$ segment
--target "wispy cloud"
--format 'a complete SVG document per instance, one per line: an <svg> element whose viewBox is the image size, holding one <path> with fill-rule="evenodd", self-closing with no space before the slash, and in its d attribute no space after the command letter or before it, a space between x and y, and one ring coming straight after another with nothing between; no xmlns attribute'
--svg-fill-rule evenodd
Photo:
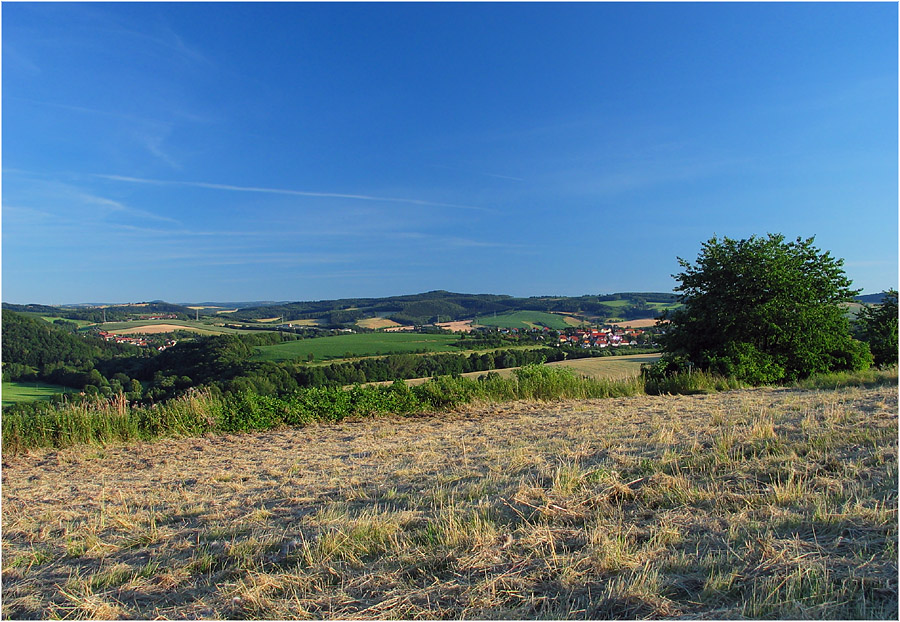
<svg viewBox="0 0 900 622"><path fill-rule="evenodd" d="M177 186L201 188L225 191L272 194L295 196L327 198L337 198L366 201L401 203L429 207L439 207L490 212L495 212L491 209L483 207L415 199L343 193L306 191L287 189L231 185L206 182L159 180L116 175L100 174L94 174L95 177L114 181L165 186Z"/></svg>
<svg viewBox="0 0 900 622"><path fill-rule="evenodd" d="M118 201L95 195L86 193L79 193L76 197L85 203L103 207L113 212L117 212L135 217L181 225L179 220L128 206Z"/></svg>
<svg viewBox="0 0 900 622"><path fill-rule="evenodd" d="M41 74L42 70L38 65L20 51L17 46L5 41L3 48L3 55L6 60L6 66L7 70L12 66L34 76Z"/></svg>
<svg viewBox="0 0 900 622"><path fill-rule="evenodd" d="M483 172L481 174L491 177L502 179L524 182L525 179L517 177L497 174L493 173Z"/></svg>
<svg viewBox="0 0 900 622"><path fill-rule="evenodd" d="M82 106L10 95L5 98L26 103L93 115L115 118L126 121L157 125L168 125L168 123L145 117L124 113L120 111L106 110Z"/></svg>
<svg viewBox="0 0 900 622"><path fill-rule="evenodd" d="M526 181L525 179L518 177L482 171L474 171L467 169L451 166L434 164L436 165L430 165L435 168L458 171L466 173L486 176L495 178L522 182Z"/></svg>
<svg viewBox="0 0 900 622"><path fill-rule="evenodd" d="M214 251L205 251L200 249L165 253L155 249L152 257L153 261L176 262L183 266L239 266L254 265L305 266L313 266L343 264L352 263L356 257L349 255L326 253L261 253L257 252L225 253Z"/></svg>
<svg viewBox="0 0 900 622"><path fill-rule="evenodd" d="M172 133L175 123L113 110L106 110L63 103L11 96L10 99L40 106L123 122L128 128L136 143L153 155L174 169L181 170L181 165L169 152L164 149L164 142ZM210 120L183 110L170 111L171 115L193 122L208 122Z"/></svg>

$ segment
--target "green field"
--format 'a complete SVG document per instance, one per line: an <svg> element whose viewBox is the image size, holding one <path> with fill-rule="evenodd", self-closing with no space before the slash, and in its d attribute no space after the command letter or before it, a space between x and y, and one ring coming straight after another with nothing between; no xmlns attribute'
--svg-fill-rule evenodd
<svg viewBox="0 0 900 622"><path fill-rule="evenodd" d="M683 306L679 303L652 302L648 302L647 306L655 310L662 311L677 308Z"/></svg>
<svg viewBox="0 0 900 622"><path fill-rule="evenodd" d="M306 360L311 353L317 361L330 359L369 356L392 353L411 353L423 350L430 352L460 352L454 345L460 341L458 335L403 333L380 333L352 334L291 341L276 345L258 347L254 360L278 362L297 359Z"/></svg>
<svg viewBox="0 0 900 622"><path fill-rule="evenodd" d="M845 316L852 321L856 319L862 310L865 305L857 302L851 302L849 303L843 303L845 310Z"/></svg>
<svg viewBox="0 0 900 622"><path fill-rule="evenodd" d="M571 327L564 320L564 316L537 311L524 310L496 315L480 316L475 319L475 324L494 327L507 328L529 329L540 326L546 326L552 329L561 330Z"/></svg>
<svg viewBox="0 0 900 622"><path fill-rule="evenodd" d="M66 322L76 323L79 328L92 325L95 323L85 320L79 320L49 316L33 314L25 314L33 317L37 317L52 324L54 321L62 319Z"/></svg>
<svg viewBox="0 0 900 622"><path fill-rule="evenodd" d="M2 405L7 406L23 402L27 402L41 400L49 400L54 394L73 392L71 388L39 382L2 382Z"/></svg>
<svg viewBox="0 0 900 622"><path fill-rule="evenodd" d="M632 305L633 301L629 300L621 299L619 300L605 300L600 303L604 305L613 308L620 308Z"/></svg>
<svg viewBox="0 0 900 622"><path fill-rule="evenodd" d="M595 357L554 362L546 364L551 367L562 367L570 369L580 376L596 379L609 380L623 380L640 375L641 365L645 363L652 363L660 358L660 354L639 354L637 355L621 355L606 357ZM513 378L518 367L492 370L503 378ZM404 380L408 385L413 386L423 384L431 378L417 378ZM477 378L489 372L480 371L463 373L462 377ZM375 385L390 385L393 381L368 383Z"/></svg>

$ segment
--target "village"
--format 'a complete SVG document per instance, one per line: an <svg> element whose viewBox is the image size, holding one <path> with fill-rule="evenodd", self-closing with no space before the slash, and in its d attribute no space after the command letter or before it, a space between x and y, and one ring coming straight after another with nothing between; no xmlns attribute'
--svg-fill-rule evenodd
<svg viewBox="0 0 900 622"><path fill-rule="evenodd" d="M102 330L96 334L101 338L108 342L113 341L118 344L128 344L143 347L150 347L151 345L147 338L143 336L131 336L119 335ZM179 343L174 339L166 339L162 345L156 346L157 351L163 351Z"/></svg>
<svg viewBox="0 0 900 622"><path fill-rule="evenodd" d="M605 327L603 328L592 328L568 329L558 332L557 346L581 347L585 349L642 345L651 334L636 328ZM537 334L536 338L542 340L546 337L553 338L553 334L557 332L547 327L540 327L528 329L508 328L478 327L480 331L515 335L528 333Z"/></svg>
<svg viewBox="0 0 900 622"><path fill-rule="evenodd" d="M645 333L639 329L624 329L603 328L599 329L578 329L569 334L559 334L559 345L578 346L584 348L600 348L638 345L638 338Z"/></svg>

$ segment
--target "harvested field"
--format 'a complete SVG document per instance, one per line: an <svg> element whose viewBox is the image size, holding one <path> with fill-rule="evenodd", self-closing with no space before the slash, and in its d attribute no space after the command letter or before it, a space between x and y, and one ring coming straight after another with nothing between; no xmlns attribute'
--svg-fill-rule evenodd
<svg viewBox="0 0 900 622"><path fill-rule="evenodd" d="M373 419L245 435L174 440L132 446L44 451L3 459L3 617L8 618L518 618L782 618L897 619L897 388L822 390L762 389L707 395L491 405L429 416Z"/></svg>
<svg viewBox="0 0 900 622"><path fill-rule="evenodd" d="M657 319L639 319L637 320L632 320L628 321L616 322L617 325L624 328L643 328L652 327L656 325Z"/></svg>
<svg viewBox="0 0 900 622"><path fill-rule="evenodd" d="M469 320L465 321L461 321L437 323L436 326L454 332L471 332L473 329L473 320Z"/></svg>
<svg viewBox="0 0 900 622"><path fill-rule="evenodd" d="M210 332L184 325L166 324L154 324L125 329L116 330L115 334L123 335L136 334L147 334L170 333L179 330L194 330L197 332Z"/></svg>
<svg viewBox="0 0 900 622"><path fill-rule="evenodd" d="M163 323L150 320L135 320L124 322L107 322L98 326L104 330L116 335L157 334L171 332L178 330L194 332L205 335L236 334L248 332L240 329L226 327L222 324L211 325L203 322L175 320Z"/></svg>
<svg viewBox="0 0 900 622"><path fill-rule="evenodd" d="M375 330L380 329L398 327L402 325L389 319L377 317L375 318L369 318L357 321L357 325L364 328Z"/></svg>

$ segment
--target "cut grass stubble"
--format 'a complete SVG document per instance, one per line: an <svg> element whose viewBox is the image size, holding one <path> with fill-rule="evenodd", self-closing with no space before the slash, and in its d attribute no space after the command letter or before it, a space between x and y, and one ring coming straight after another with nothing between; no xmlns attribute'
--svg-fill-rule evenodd
<svg viewBox="0 0 900 622"><path fill-rule="evenodd" d="M3 495L3 616L13 617L470 618L602 618L701 617L897 619L897 389L885 385L828 390L766 389L688 396L634 396L617 400L487 403L428 416L375 418L233 436L165 440L128 447L42 451L5 459ZM535 381L528 391L539 401L544 389Z"/></svg>

